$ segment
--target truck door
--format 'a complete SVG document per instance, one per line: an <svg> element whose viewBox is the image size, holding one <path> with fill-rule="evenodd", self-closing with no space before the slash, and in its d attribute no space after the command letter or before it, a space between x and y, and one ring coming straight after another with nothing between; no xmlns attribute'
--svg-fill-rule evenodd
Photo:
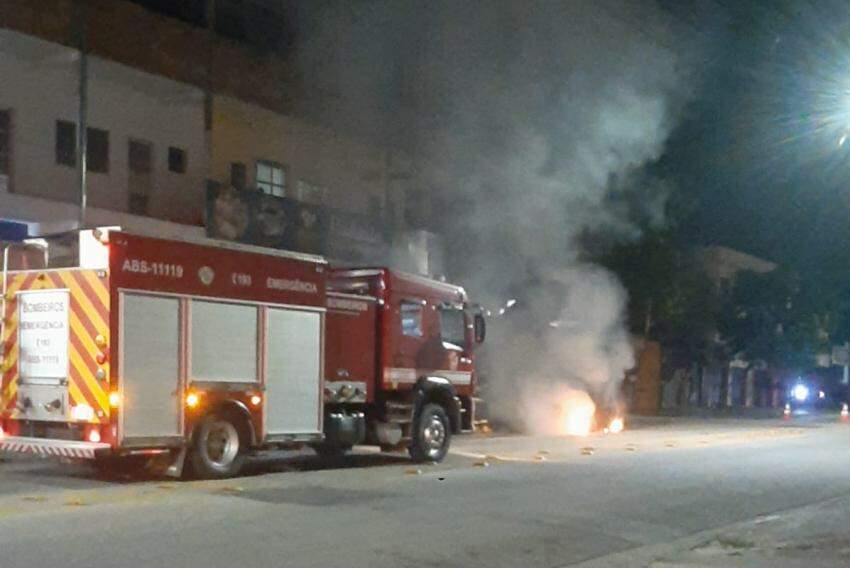
<svg viewBox="0 0 850 568"><path fill-rule="evenodd" d="M18 301L20 380L18 397L21 402L22 418L41 421L67 421L69 407L68 378L69 372L69 324L70 296L67 288L46 290L31 290L19 293Z"/></svg>
<svg viewBox="0 0 850 568"><path fill-rule="evenodd" d="M179 438L181 433L180 415L179 364L180 331L179 326L179 299L140 294L123 293L121 297L120 382L122 405L120 409L122 445L133 445L134 438L141 444L150 444L152 438Z"/></svg>

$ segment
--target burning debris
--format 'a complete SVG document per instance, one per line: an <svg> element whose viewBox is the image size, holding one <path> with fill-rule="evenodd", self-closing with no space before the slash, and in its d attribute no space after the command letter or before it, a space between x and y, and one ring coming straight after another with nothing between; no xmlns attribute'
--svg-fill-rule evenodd
<svg viewBox="0 0 850 568"><path fill-rule="evenodd" d="M559 404L559 433L574 436L585 436L589 435L593 426L596 409L596 405L591 398L586 392L568 389L566 395Z"/></svg>
<svg viewBox="0 0 850 568"><path fill-rule="evenodd" d="M610 421L609 426L605 430L606 433L616 434L620 433L624 430L625 426L623 418L616 417Z"/></svg>

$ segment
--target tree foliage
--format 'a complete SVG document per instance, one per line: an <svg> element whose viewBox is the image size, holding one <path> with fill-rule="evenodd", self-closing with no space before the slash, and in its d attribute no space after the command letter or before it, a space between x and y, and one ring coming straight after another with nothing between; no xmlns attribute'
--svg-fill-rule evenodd
<svg viewBox="0 0 850 568"><path fill-rule="evenodd" d="M655 231L647 234L639 242L616 245L598 260L617 275L629 294L629 321L632 333L645 334L662 342L674 361L680 361L685 364L706 358L719 308L718 299L708 278L693 260L688 248L681 245L670 231Z"/></svg>
<svg viewBox="0 0 850 568"><path fill-rule="evenodd" d="M723 337L733 351L744 353L748 360L761 359L774 368L801 369L812 365L817 354L829 352L832 343L836 341L845 319L845 310L838 288L818 273L801 274L781 268L768 273L741 272L737 275L734 287L723 298L719 321L719 328Z"/></svg>

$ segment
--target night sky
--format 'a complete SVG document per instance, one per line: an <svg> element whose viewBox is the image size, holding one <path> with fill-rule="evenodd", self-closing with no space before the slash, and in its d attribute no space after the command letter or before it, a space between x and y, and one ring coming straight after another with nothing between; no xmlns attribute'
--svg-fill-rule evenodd
<svg viewBox="0 0 850 568"><path fill-rule="evenodd" d="M850 143L839 145L850 123L850 3L827 0L815 2L736 0L725 2L666 2L666 8L688 25L700 47L697 64L700 68L699 83L684 118L670 140L660 168L676 182L688 212L678 229L685 240L697 243L724 244L805 270L846 263L850 238L850 182Z"/></svg>

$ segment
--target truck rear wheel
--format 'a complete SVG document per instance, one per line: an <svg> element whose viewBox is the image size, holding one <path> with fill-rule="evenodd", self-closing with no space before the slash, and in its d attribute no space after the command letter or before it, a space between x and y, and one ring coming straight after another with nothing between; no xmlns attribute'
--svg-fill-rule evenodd
<svg viewBox="0 0 850 568"><path fill-rule="evenodd" d="M190 461L194 475L201 478L226 478L238 475L245 463L245 449L244 439L240 434L239 425L234 423L231 418L217 414L211 414L206 416L196 428L190 453Z"/></svg>
<svg viewBox="0 0 850 568"><path fill-rule="evenodd" d="M414 427L412 440L409 450L410 455L413 460L419 462L429 461L438 462L443 460L449 449L451 438L451 430L449 418L445 411L440 405L431 403L424 406L420 412Z"/></svg>

